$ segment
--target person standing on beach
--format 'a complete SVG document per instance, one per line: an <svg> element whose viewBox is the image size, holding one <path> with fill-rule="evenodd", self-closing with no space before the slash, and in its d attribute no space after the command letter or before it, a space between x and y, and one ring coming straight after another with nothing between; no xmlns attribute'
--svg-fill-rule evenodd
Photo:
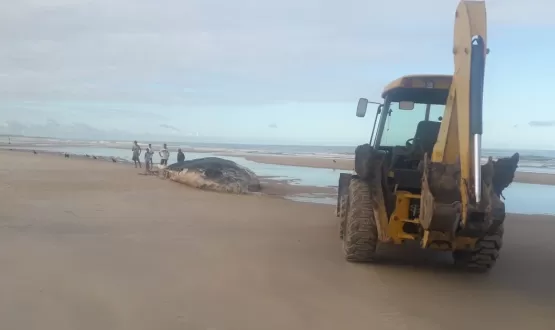
<svg viewBox="0 0 555 330"><path fill-rule="evenodd" d="M166 144L165 145L164 143L163 148L159 153L161 159L160 164L163 165L167 166L169 157L170 155L169 151Z"/></svg>
<svg viewBox="0 0 555 330"><path fill-rule="evenodd" d="M150 159L149 157L150 161L150 170L152 170L153 166L153 157L152 157L154 153L153 148L151 144L148 145L148 146L150 154Z"/></svg>
<svg viewBox="0 0 555 330"><path fill-rule="evenodd" d="M177 162L181 162L185 161L185 157L184 153L183 153L181 148L178 148L177 157Z"/></svg>
<svg viewBox="0 0 555 330"><path fill-rule="evenodd" d="M140 160L141 149L136 140L135 140L132 148L133 156L132 154L132 159L136 169L137 167L137 163L139 166L139 168L142 168Z"/></svg>
<svg viewBox="0 0 555 330"><path fill-rule="evenodd" d="M144 157L145 159L145 173L150 173L152 169L152 157L153 153L150 143L148 148L146 149Z"/></svg>

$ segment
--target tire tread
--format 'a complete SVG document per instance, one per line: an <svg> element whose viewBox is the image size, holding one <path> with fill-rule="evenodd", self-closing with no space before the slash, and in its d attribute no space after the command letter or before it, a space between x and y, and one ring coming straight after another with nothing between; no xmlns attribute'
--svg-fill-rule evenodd
<svg viewBox="0 0 555 330"><path fill-rule="evenodd" d="M369 185L359 178L353 177L350 182L348 195L343 242L343 247L346 259L355 262L365 262L372 261L375 257L378 238L377 230Z"/></svg>

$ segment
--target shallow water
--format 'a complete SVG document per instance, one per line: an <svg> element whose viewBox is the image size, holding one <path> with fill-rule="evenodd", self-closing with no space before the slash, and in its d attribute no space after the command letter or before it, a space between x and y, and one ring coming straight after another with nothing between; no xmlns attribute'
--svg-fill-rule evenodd
<svg viewBox="0 0 555 330"><path fill-rule="evenodd" d="M289 180L291 184L322 187L330 186L337 187L339 173L348 171L281 165L259 163L247 160L241 157L219 156L208 153L200 153L186 152L186 159L194 159L213 156L231 160L252 170L259 176L268 176L275 180ZM518 183L514 183L504 191L506 210L510 213L535 214L542 214L555 215L555 204L551 200L555 193L555 186ZM131 161L131 152L123 149L111 148L79 147L29 147L19 149L40 150L78 154L86 154L100 156L119 157ZM328 194L300 194L287 197L289 199L301 202L319 203L335 205L336 201L335 197ZM155 152L154 159L155 163L159 162L159 155ZM174 152L171 157L176 157ZM176 160L172 158L170 163Z"/></svg>
<svg viewBox="0 0 555 330"><path fill-rule="evenodd" d="M336 205L336 197L334 194L333 196L329 194L321 194L315 193L311 194L307 193L302 193L304 194L298 194L290 196L286 196L285 198L291 200L299 202L304 202L322 204L332 205Z"/></svg>
<svg viewBox="0 0 555 330"><path fill-rule="evenodd" d="M553 203L553 196L555 196L555 186L549 185L543 185L519 183L512 183L503 193L506 199L505 200L506 211L509 213L534 214L538 214L555 215L555 203Z"/></svg>
<svg viewBox="0 0 555 330"><path fill-rule="evenodd" d="M555 186L545 185L539 185L519 183L514 183L503 192L506 199L504 200L507 213L531 214L546 215L555 215L555 203L552 202L552 197L555 193ZM321 203L323 204L336 205L336 196L331 196L328 194L299 194L287 197L288 199L300 202Z"/></svg>

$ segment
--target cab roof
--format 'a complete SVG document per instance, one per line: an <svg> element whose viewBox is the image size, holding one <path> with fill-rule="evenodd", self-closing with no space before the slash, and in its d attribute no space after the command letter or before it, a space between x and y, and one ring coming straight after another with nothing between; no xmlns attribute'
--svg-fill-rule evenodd
<svg viewBox="0 0 555 330"><path fill-rule="evenodd" d="M393 81L386 85L382 93L382 98L385 98L390 92L399 88L422 88L445 89L449 89L451 85L452 81L452 75L444 75L422 74L415 75L407 75L399 78ZM432 82L432 88L427 86Z"/></svg>

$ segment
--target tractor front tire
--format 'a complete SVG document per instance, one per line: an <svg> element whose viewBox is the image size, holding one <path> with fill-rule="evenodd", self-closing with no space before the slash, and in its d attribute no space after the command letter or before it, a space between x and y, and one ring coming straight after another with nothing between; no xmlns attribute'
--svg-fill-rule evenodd
<svg viewBox="0 0 555 330"><path fill-rule="evenodd" d="M478 240L474 249L470 251L455 251L453 254L455 265L466 270L476 272L483 273L489 271L495 264L499 256L500 250L502 247L504 230L503 223L492 233L490 233Z"/></svg>
<svg viewBox="0 0 555 330"><path fill-rule="evenodd" d="M349 187L348 193L346 213L343 237L343 247L346 259L353 262L366 262L373 261L375 256L378 239L377 229L372 202L372 198L369 185L358 177L352 177Z"/></svg>

